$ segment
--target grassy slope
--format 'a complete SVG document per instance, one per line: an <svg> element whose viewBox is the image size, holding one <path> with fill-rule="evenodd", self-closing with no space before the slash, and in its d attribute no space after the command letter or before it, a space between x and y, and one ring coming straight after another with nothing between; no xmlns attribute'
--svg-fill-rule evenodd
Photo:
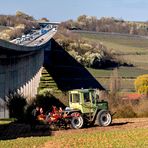
<svg viewBox="0 0 148 148"><path fill-rule="evenodd" d="M133 130L126 129L122 129L107 131L109 130L103 131L92 131L80 132L71 133L69 137L69 133L66 133L58 136L44 137L35 137L23 138L19 138L14 140L0 141L0 147L7 148L14 148L18 147L25 148L32 148L39 147L39 145L43 145L44 143L48 141L48 147L76 147L74 148L83 147L98 147L102 148L111 147L115 148L130 147L135 148L137 147L142 148L146 148L148 145L148 129L142 129L136 128L138 129L131 129Z"/></svg>

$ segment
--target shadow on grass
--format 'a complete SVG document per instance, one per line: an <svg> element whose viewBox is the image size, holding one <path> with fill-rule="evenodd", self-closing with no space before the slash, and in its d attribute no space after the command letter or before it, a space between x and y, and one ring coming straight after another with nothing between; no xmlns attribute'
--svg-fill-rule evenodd
<svg viewBox="0 0 148 148"><path fill-rule="evenodd" d="M51 136L52 134L52 133L48 125L36 125L35 129L33 131L31 128L29 124L24 124L14 123L10 123L8 124L0 124L0 140L7 140L14 139L22 137L29 137L33 136L31 137L44 136Z"/></svg>
<svg viewBox="0 0 148 148"><path fill-rule="evenodd" d="M122 122L118 123L112 123L108 126L107 127L121 126L124 125L133 123L135 122ZM99 127L105 128L106 127L95 125L90 125L85 127L86 128Z"/></svg>

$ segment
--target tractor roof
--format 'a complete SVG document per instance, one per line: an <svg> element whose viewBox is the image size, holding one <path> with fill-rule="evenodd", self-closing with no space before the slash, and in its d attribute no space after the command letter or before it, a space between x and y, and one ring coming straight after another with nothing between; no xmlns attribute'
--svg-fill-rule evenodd
<svg viewBox="0 0 148 148"><path fill-rule="evenodd" d="M95 91L95 89L75 89L68 92L74 93L79 92L86 92Z"/></svg>

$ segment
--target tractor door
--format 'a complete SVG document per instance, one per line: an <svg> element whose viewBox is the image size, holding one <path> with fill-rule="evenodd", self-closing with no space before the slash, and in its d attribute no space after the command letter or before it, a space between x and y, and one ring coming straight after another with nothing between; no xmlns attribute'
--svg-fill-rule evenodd
<svg viewBox="0 0 148 148"><path fill-rule="evenodd" d="M93 112L92 98L91 93L89 92L84 92L83 95L83 100L82 104L83 112L85 113L89 113Z"/></svg>

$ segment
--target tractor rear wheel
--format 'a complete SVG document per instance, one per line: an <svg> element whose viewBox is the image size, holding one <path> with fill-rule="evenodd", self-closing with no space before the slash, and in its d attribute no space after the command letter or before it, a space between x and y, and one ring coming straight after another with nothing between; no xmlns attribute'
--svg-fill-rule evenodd
<svg viewBox="0 0 148 148"><path fill-rule="evenodd" d="M112 121L112 117L109 111L105 110L100 110L102 111L99 111L97 115L96 122L99 126L106 126L110 125Z"/></svg>
<svg viewBox="0 0 148 148"><path fill-rule="evenodd" d="M78 116L73 116L71 120L71 124L72 128L77 129L79 129L83 127L84 121L83 117L80 115Z"/></svg>

